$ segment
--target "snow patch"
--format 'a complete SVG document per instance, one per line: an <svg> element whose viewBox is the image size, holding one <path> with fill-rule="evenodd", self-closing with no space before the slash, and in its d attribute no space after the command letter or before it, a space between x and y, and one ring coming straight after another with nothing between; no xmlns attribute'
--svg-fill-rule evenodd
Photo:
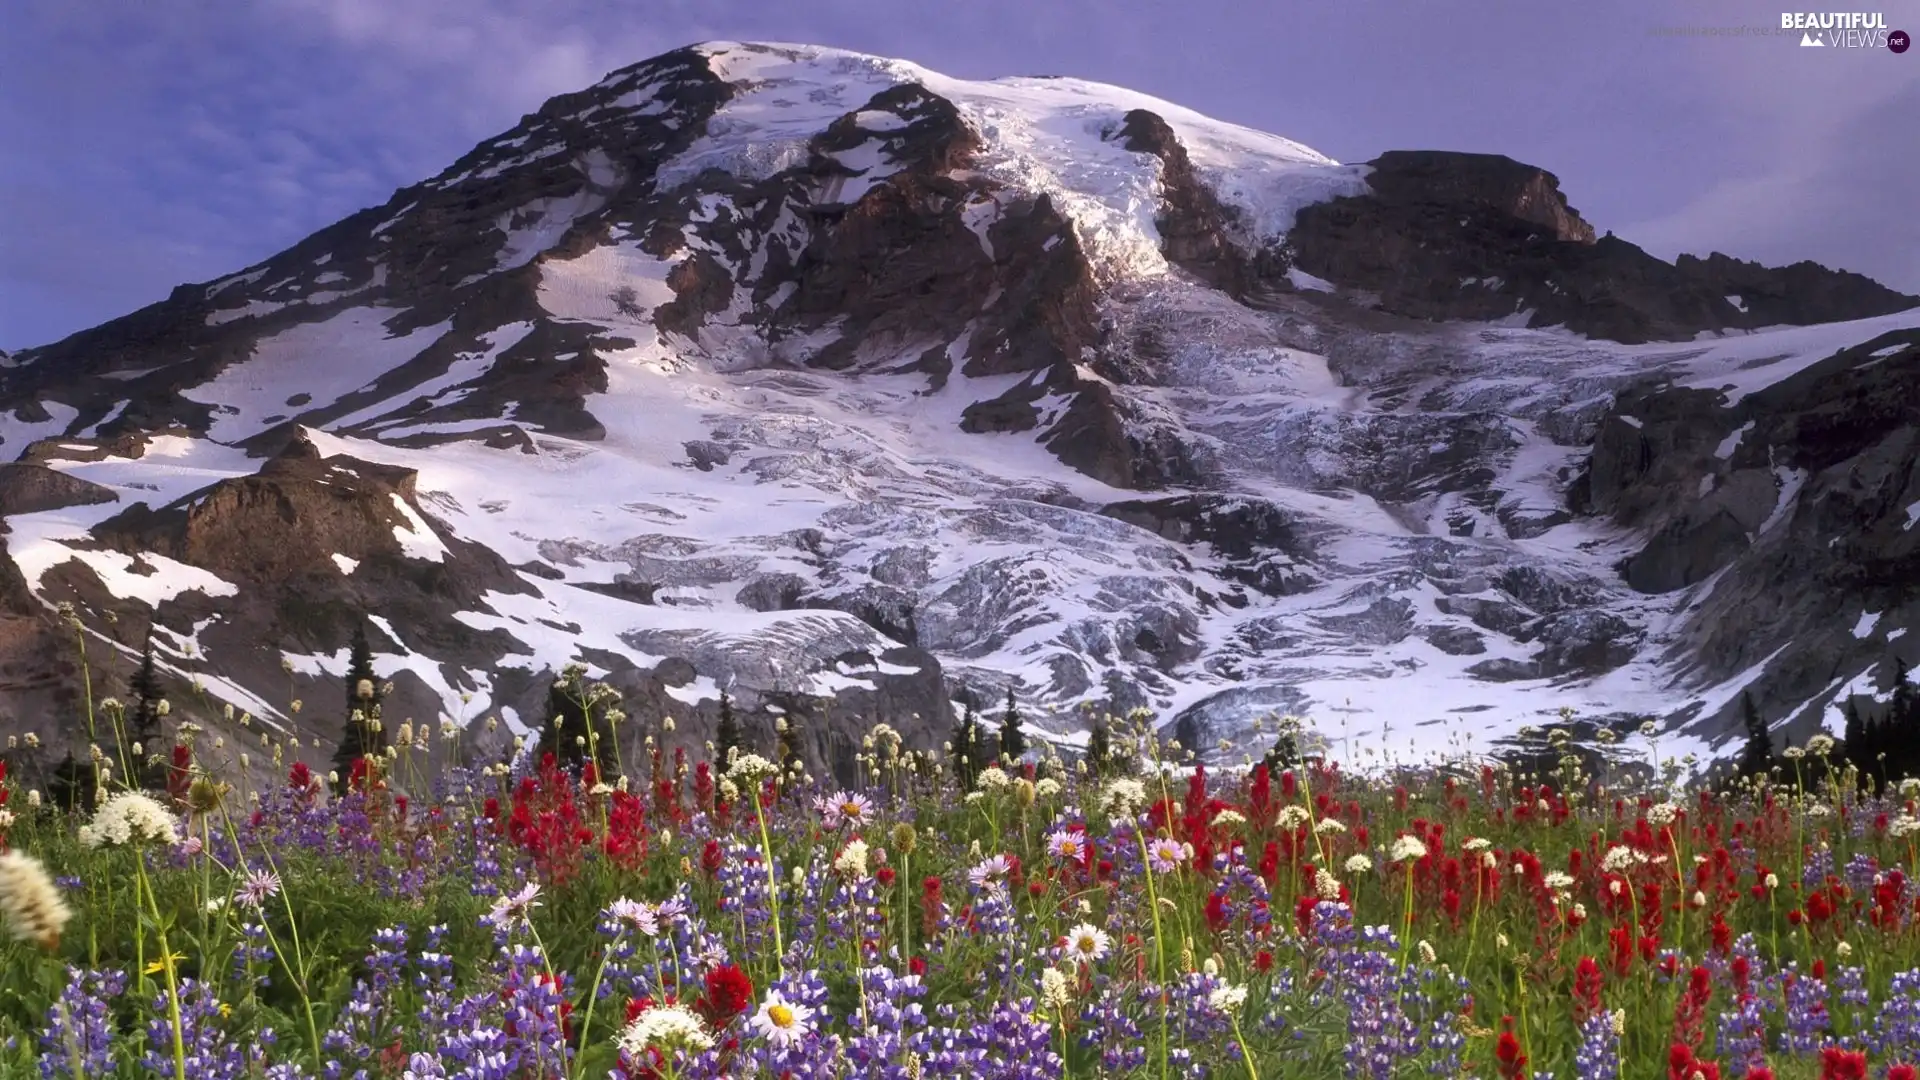
<svg viewBox="0 0 1920 1080"><path fill-rule="evenodd" d="M383 323L395 313L377 308L350 308L317 322L300 324L258 341L250 358L224 367L213 379L180 392L186 399L214 406L209 436L220 443L240 442L302 412L322 408L363 387L420 352L449 329L448 321L398 336L391 335ZM298 393L308 394L311 400L297 408L286 403Z"/></svg>
<svg viewBox="0 0 1920 1080"><path fill-rule="evenodd" d="M1286 275L1295 288L1304 291L1331 293L1336 292L1336 287L1330 282L1295 268L1289 268Z"/></svg>
<svg viewBox="0 0 1920 1080"><path fill-rule="evenodd" d="M1737 451L1742 442L1744 437L1755 425L1755 421L1749 420L1725 437L1718 445L1715 452L1717 458L1724 460L1730 460Z"/></svg>
<svg viewBox="0 0 1920 1080"><path fill-rule="evenodd" d="M391 500L406 522L405 526L395 526L393 530L395 539L401 544L404 557L426 561L443 561L448 550L429 524L397 493L391 493Z"/></svg>

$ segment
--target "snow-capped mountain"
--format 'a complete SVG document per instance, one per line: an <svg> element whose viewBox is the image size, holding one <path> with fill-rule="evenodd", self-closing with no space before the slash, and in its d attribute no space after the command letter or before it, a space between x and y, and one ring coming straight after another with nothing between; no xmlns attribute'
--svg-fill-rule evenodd
<svg viewBox="0 0 1920 1080"><path fill-rule="evenodd" d="M626 689L631 716L679 718L678 740L700 738L725 687L760 719L802 711L816 757L844 769L865 719L886 717L922 745L938 743L957 698L1018 699L1057 738L1074 741L1080 705L1193 716L1238 759L1261 713L1303 713L1329 741L1401 756L1454 742L1477 748L1568 707L1592 720L1658 717L1665 743L1716 752L1742 690L1778 723L1819 724L1846 694L1882 691L1920 605L1920 301L1812 263L1775 270L1717 256L1667 264L1586 224L1543 170L1487 156L1408 151L1357 166L1121 88L1064 79L955 80L904 62L806 46L716 43L670 52L556 99L433 177L250 268L47 347L0 357L0 709L20 729L75 712L74 635L50 613L73 603L98 679L123 678L151 619L165 668L268 723L332 739L348 633L369 612L392 717L536 724L553 671L576 659Z"/></svg>

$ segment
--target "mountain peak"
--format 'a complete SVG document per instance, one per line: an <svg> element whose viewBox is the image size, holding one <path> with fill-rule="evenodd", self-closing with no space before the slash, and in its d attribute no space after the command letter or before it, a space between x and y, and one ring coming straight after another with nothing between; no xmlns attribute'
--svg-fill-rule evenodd
<svg viewBox="0 0 1920 1080"><path fill-rule="evenodd" d="M1548 171L1494 155L1396 151L1359 166L1126 89L1069 78L954 79L903 61L797 44L713 42L665 53L550 101L440 172L252 267L0 365L0 451L33 464L9 475L0 593L11 619L68 600L99 633L153 619L168 632L170 670L226 670L230 699L286 725L283 664L308 681L332 677L358 612L387 612L378 662L417 717L499 714L510 731L538 721L551 671L575 661L609 674L643 714L706 723L724 686L746 707L883 715L931 746L962 692L1014 693L1042 709L1145 707L1197 719L1243 750L1263 710L1329 715L1354 701L1377 736L1413 720L1515 726L1567 705L1601 716L1657 712L1706 741L1737 677L1776 715L1813 723L1830 704L1807 672L1860 672L1880 645L1813 611L1760 628L1715 605L1772 596L1795 559L1894 567L1910 556L1910 435L1912 299L1810 264L1773 270L1719 257L1668 263L1593 231ZM1844 604L1887 614L1914 599L1891 571L1861 582ZM1843 404L1869 419L1837 431L1828 414ZM845 750L823 723L816 759Z"/></svg>

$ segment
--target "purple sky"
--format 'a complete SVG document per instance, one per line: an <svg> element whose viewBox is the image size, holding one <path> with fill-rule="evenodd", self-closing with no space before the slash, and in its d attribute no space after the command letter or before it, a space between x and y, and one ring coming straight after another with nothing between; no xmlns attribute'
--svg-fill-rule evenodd
<svg viewBox="0 0 1920 1080"><path fill-rule="evenodd" d="M615 4L568 0L186 0L149 5L125 0L0 0L0 348L39 344L164 297L174 284L220 277L438 170L551 95L588 86L606 71L699 39L807 41L900 57L961 77L1056 73L1127 85L1215 116L1289 136L1343 161L1365 160L1388 148L1440 148L1503 153L1557 172L1572 202L1590 221L1662 254L1715 249L1776 263L1812 257L1920 293L1920 51L1801 49L1796 37L1658 37L1657 27L1778 26L1782 2L1473 1L989 0L937 5L915 0L653 0ZM1890 27L1920 31L1920 0L1871 0Z"/></svg>

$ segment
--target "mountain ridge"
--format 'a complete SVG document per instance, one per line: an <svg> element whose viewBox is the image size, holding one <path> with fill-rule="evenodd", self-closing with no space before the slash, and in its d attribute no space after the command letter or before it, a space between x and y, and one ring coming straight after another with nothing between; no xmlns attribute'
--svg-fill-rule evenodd
<svg viewBox="0 0 1920 1080"><path fill-rule="evenodd" d="M724 43L678 49L556 98L441 171L251 267L9 361L0 371L0 452L81 484L16 470L2 478L15 635L66 600L103 644L157 609L168 671L184 679L204 661L235 673L219 693L281 724L307 724L273 702L344 665L344 625L380 613L380 665L402 685L394 707L456 722L488 709L518 732L538 723L543 672L577 658L623 686L640 718L676 714L694 739L729 685L770 732L773 715L815 712L809 755L844 772L851 751L835 715L898 715L911 740L936 745L965 690L1069 711L1084 705L1194 715L1238 753L1258 741L1248 719L1264 709L1304 710L1330 730L1357 695L1380 742L1398 721L1430 749L1472 727L1492 736L1567 706L1618 726L1649 712L1704 753L1716 752L1734 696L1751 688L1780 723L1817 725L1896 654L1915 599L1897 583L1915 535L1898 526L1911 470L1912 298L1808 263L1774 270L1717 256L1664 263L1584 222L1547 171L1493 156L1394 151L1360 167L1123 90L1069 79L965 83L898 61L807 47ZM1739 613L1713 598L1764 594L1793 572L1828 576L1845 604L1879 604L1873 632L1832 614L1753 673ZM1883 570L1849 579L1848 563L1774 559L1787 535ZM1812 511L1862 477L1880 494L1827 521ZM1824 415L1852 401L1877 418L1840 440ZM45 709L45 643L18 679ZM1401 715L1453 717L1437 738ZM1069 744L1078 725L1065 716L1041 725ZM1492 709L1519 714L1503 729L1474 720ZM1733 433L1765 435L1761 461Z"/></svg>

